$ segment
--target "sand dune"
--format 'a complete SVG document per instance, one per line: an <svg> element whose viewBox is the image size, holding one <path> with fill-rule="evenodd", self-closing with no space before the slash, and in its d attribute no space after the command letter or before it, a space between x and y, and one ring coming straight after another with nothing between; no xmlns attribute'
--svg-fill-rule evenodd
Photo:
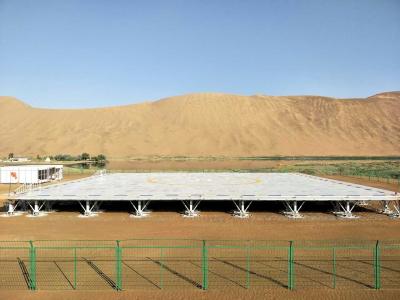
<svg viewBox="0 0 400 300"><path fill-rule="evenodd" d="M258 95L254 96L244 96L221 94L193 94L167 98L154 102L109 108L68 110L41 109L32 107L12 97L0 97L0 155L6 155L10 152L23 155L40 155L64 153L78 154L84 151L91 153L103 153L111 157L129 157L155 155L174 155L197 156L222 155L227 156L288 155L400 155L400 92L378 94L365 99L338 99L315 96L291 96L283 97Z"/></svg>

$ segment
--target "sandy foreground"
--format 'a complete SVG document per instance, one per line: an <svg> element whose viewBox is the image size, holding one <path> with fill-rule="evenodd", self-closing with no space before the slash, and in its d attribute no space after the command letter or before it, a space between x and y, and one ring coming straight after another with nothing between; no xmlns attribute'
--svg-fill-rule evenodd
<svg viewBox="0 0 400 300"><path fill-rule="evenodd" d="M35 300L48 299L67 300L72 299L89 300L93 299L104 300L157 299L172 299L176 300L193 299L287 299L324 299L328 300L333 299L399 299L400 293L394 290L377 291L357 290L321 290L293 291L271 290L252 290L224 289L220 291L159 291L157 292L142 290L115 292L96 292L92 291L82 292L78 291L68 292L44 291L28 292L8 292L0 291L0 299L31 299Z"/></svg>

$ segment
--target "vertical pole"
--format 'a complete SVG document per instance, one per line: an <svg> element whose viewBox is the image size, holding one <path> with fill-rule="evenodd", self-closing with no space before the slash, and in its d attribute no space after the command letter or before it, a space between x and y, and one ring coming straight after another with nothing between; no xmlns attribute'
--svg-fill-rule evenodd
<svg viewBox="0 0 400 300"><path fill-rule="evenodd" d="M163 271L164 267L163 262L163 249L161 246L160 251L160 261L159 259L160 265L160 289L163 289Z"/></svg>
<svg viewBox="0 0 400 300"><path fill-rule="evenodd" d="M208 250L205 239L202 242L202 273L203 277L202 286L203 290L207 290L208 288Z"/></svg>
<svg viewBox="0 0 400 300"><path fill-rule="evenodd" d="M87 199L86 202L86 206L85 215L89 215L90 213L90 203Z"/></svg>
<svg viewBox="0 0 400 300"><path fill-rule="evenodd" d="M377 240L375 245L374 252L374 271L375 285L374 283L375 289L380 289L381 285L380 270L380 251L379 240Z"/></svg>
<svg viewBox="0 0 400 300"><path fill-rule="evenodd" d="M34 203L34 215L38 215L39 213L39 205L37 200L35 200Z"/></svg>
<svg viewBox="0 0 400 300"><path fill-rule="evenodd" d="M36 250L34 246L32 241L30 241L30 278L31 280L30 285L30 289L32 290L36 290Z"/></svg>
<svg viewBox="0 0 400 300"><path fill-rule="evenodd" d="M116 256L116 289L119 290L117 291L122 290L122 273L121 256L122 252L120 246L120 242L118 239L116 242L115 254Z"/></svg>
<svg viewBox="0 0 400 300"><path fill-rule="evenodd" d="M290 255L291 249L290 251L291 245L291 241L289 242L288 251L287 249L288 253L288 260L287 258L288 264L288 275L287 286L289 290L291 289L291 285L290 281L291 275L291 268L290 261L291 253Z"/></svg>
<svg viewBox="0 0 400 300"><path fill-rule="evenodd" d="M9 202L8 207L8 213L9 215L13 215L14 213L15 207L14 209L14 204L11 202Z"/></svg>
<svg viewBox="0 0 400 300"><path fill-rule="evenodd" d="M294 256L293 241L290 241L289 243L288 256L288 288L289 290L293 290L294 288Z"/></svg>
<svg viewBox="0 0 400 300"><path fill-rule="evenodd" d="M292 240L291 242L291 283L292 291L295 287L295 278L294 261L294 245Z"/></svg>
<svg viewBox="0 0 400 300"><path fill-rule="evenodd" d="M246 288L249 289L250 287L250 248L251 247L247 246L246 251Z"/></svg>
<svg viewBox="0 0 400 300"><path fill-rule="evenodd" d="M333 287L335 290L336 286L336 251L334 246L332 249L333 264L333 268L332 272L333 274Z"/></svg>
<svg viewBox="0 0 400 300"><path fill-rule="evenodd" d="M76 291L77 287L77 259L76 248L75 246L73 253L74 251L74 288Z"/></svg>
<svg viewBox="0 0 400 300"><path fill-rule="evenodd" d="M142 205L142 203L139 199L138 204L138 209L139 215L142 215L142 207L141 209Z"/></svg>

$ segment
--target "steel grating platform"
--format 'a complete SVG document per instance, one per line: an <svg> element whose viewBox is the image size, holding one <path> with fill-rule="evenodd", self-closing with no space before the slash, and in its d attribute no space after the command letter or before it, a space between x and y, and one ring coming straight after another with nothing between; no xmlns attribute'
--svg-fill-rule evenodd
<svg viewBox="0 0 400 300"><path fill-rule="evenodd" d="M296 173L111 173L100 176L93 176L82 179L43 187L12 196L11 199L26 200L56 201L71 200L117 201L148 200L200 200L204 201L211 200L284 201L290 200L309 201L378 200L400 200L394 192L361 185Z"/></svg>
<svg viewBox="0 0 400 300"><path fill-rule="evenodd" d="M145 209L150 201L183 201L188 216L194 216L198 214L196 209L201 201L234 201L239 217L247 217L250 204L254 201L282 201L286 205L288 214L293 217L301 217L299 211L305 201L329 201L337 204L336 209L347 217L353 217L351 213L355 205L368 201L381 201L385 203L385 209L389 212L388 202L395 202L394 207L400 217L400 195L391 191L355 184L298 173L180 173L117 173L103 174L73 181L45 186L33 189L28 189L10 196L9 215L14 213L16 203L25 202L32 208L33 214L38 214L45 204L63 201L78 201L83 209L86 215L91 215L102 201L130 201L136 212L136 216L145 216Z"/></svg>

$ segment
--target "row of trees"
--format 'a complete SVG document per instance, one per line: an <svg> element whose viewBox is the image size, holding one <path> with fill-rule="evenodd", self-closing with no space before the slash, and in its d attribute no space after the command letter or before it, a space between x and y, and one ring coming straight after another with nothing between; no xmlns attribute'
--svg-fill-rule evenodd
<svg viewBox="0 0 400 300"><path fill-rule="evenodd" d="M52 160L61 161L87 161L102 162L106 162L107 160L106 156L104 154L100 154L96 155L93 156L88 153L85 152L79 155L63 154L59 154L52 156L41 157L39 154L36 159L43 159L48 157Z"/></svg>

